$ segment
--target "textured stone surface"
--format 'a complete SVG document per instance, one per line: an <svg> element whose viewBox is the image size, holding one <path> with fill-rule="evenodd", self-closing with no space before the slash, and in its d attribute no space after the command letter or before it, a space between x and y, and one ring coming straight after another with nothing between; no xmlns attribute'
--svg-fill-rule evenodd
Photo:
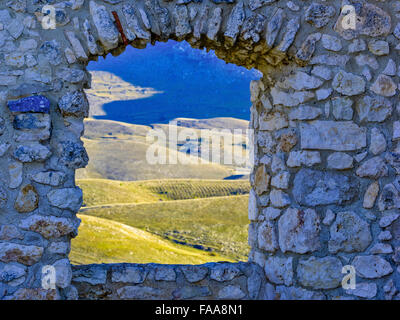
<svg viewBox="0 0 400 320"><path fill-rule="evenodd" d="M34 264L39 261L42 256L43 252L44 251L42 247L26 245L22 245L13 243L0 243L0 261L7 263L12 262L17 262L25 265L30 266Z"/></svg>
<svg viewBox="0 0 400 320"><path fill-rule="evenodd" d="M261 195L267 191L268 191L270 182L270 177L267 172L266 167L267 166L262 165L256 169L254 177L254 183L255 187L254 188L257 194Z"/></svg>
<svg viewBox="0 0 400 320"><path fill-rule="evenodd" d="M340 170L349 169L353 167L353 158L349 155L345 153L340 152L337 152L330 154L327 159L328 165L327 167L331 169L335 169Z"/></svg>
<svg viewBox="0 0 400 320"><path fill-rule="evenodd" d="M353 263L354 266L358 275L364 278L371 279L375 278L379 278L389 274L393 272L392 268L388 261L379 256L375 255L369 256L358 256L354 258Z"/></svg>
<svg viewBox="0 0 400 320"><path fill-rule="evenodd" d="M374 283L357 283L355 289L350 289L346 290L347 295L348 294L355 295L355 296L363 298L370 299L375 297L377 293L377 285Z"/></svg>
<svg viewBox="0 0 400 320"><path fill-rule="evenodd" d="M398 208L400 208L400 197L399 192L393 184L388 184L384 186L378 201L378 207L380 211L388 210Z"/></svg>
<svg viewBox="0 0 400 320"><path fill-rule="evenodd" d="M120 266L122 267L117 267L112 270L112 281L115 282L133 283L138 284L143 283L147 275L147 271L143 268L139 266Z"/></svg>
<svg viewBox="0 0 400 320"><path fill-rule="evenodd" d="M278 248L278 244L277 239L274 228L274 225L269 222L265 222L260 225L260 226L258 230L258 247L263 250L270 252L274 252Z"/></svg>
<svg viewBox="0 0 400 320"><path fill-rule="evenodd" d="M77 91L65 94L58 102L58 108L60 109L61 113L64 117L72 116L77 117L87 117L89 112L89 104L85 94L81 91Z"/></svg>
<svg viewBox="0 0 400 320"><path fill-rule="evenodd" d="M270 192L270 198L271 204L275 207L279 208L283 208L289 205L291 201L290 202L290 198L288 194L280 190L275 190L275 189Z"/></svg>
<svg viewBox="0 0 400 320"><path fill-rule="evenodd" d="M264 270L268 280L275 284L284 284L288 286L292 284L293 280L293 257L285 258L275 257L271 257L266 260Z"/></svg>
<svg viewBox="0 0 400 320"><path fill-rule="evenodd" d="M64 218L52 217L54 216L48 217L40 215L33 215L28 218L21 221L19 227L25 230L29 230L41 234L43 237L48 239L53 238L58 238L67 235L75 233L79 224L79 220L75 220Z"/></svg>
<svg viewBox="0 0 400 320"><path fill-rule="evenodd" d="M326 296L320 292L307 290L299 287L289 286L291 287L281 286L277 286L275 290L271 290L270 294L265 297L269 300L324 300Z"/></svg>
<svg viewBox="0 0 400 320"><path fill-rule="evenodd" d="M360 121L377 122L382 122L386 120L392 113L392 106L390 101L384 98L380 97L374 97L366 96L359 100L356 106Z"/></svg>
<svg viewBox="0 0 400 320"><path fill-rule="evenodd" d="M374 157L362 163L362 165L356 170L356 174L361 177L368 177L374 179L381 178L379 177L387 176L388 172L388 168L383 158L378 157Z"/></svg>
<svg viewBox="0 0 400 320"><path fill-rule="evenodd" d="M86 151L84 147L80 143L76 143L71 141L64 141L59 144L58 149L60 156L60 163L66 166L66 167L76 169L85 167L88 163L89 159Z"/></svg>
<svg viewBox="0 0 400 320"><path fill-rule="evenodd" d="M290 167L299 167L303 165L306 166L310 167L316 164L321 163L320 153L317 151L293 151L289 153L289 156L287 162L287 166Z"/></svg>
<svg viewBox="0 0 400 320"><path fill-rule="evenodd" d="M295 176L293 184L293 194L297 202L302 205L310 206L332 204L340 204L353 199L357 193L357 184L355 180L341 174L330 172L324 172L308 169L301 169Z"/></svg>
<svg viewBox="0 0 400 320"><path fill-rule="evenodd" d="M304 149L319 149L324 150L347 151L351 151L360 149L366 146L366 132L365 128L360 127L356 124L350 121L339 122L331 121L314 121L309 123L300 125L301 147Z"/></svg>
<svg viewBox="0 0 400 320"><path fill-rule="evenodd" d="M62 259L57 261L52 265L55 269L56 273L56 279L55 283L57 287L61 288L65 288L69 286L71 282L72 278L72 271L71 266L68 259Z"/></svg>
<svg viewBox="0 0 400 320"><path fill-rule="evenodd" d="M245 297L246 295L241 289L239 286L226 286L219 291L218 296L219 299L241 299Z"/></svg>
<svg viewBox="0 0 400 320"><path fill-rule="evenodd" d="M342 10L334 29L344 38L347 40L353 39L360 35L365 35L373 37L383 36L390 32L391 24L391 19L390 15L379 7L367 2L365 3L357 1L354 12L357 16L355 28L349 26L348 22L349 18L348 15L350 14L349 10Z"/></svg>
<svg viewBox="0 0 400 320"><path fill-rule="evenodd" d="M50 109L50 102L46 97L42 96L32 96L13 101L8 101L8 108L9 108L11 112L34 112L49 113Z"/></svg>
<svg viewBox="0 0 400 320"><path fill-rule="evenodd" d="M315 211L311 209L301 210L293 208L288 208L280 218L278 223L279 233L279 245L282 251L282 252L291 251L289 252L303 253L312 252L319 249L320 245L319 235L320 227L320 220Z"/></svg>
<svg viewBox="0 0 400 320"><path fill-rule="evenodd" d="M70 188L58 189L52 191L47 194L47 197L51 205L63 209L68 209L75 212L79 210L82 204L83 198L82 190L78 187L74 188Z"/></svg>
<svg viewBox="0 0 400 320"><path fill-rule="evenodd" d="M16 199L14 206L17 211L21 213L26 213L34 211L38 206L39 201L39 197L35 188L31 185L27 185L22 188L21 189Z"/></svg>
<svg viewBox="0 0 400 320"><path fill-rule="evenodd" d="M103 268L100 267L102 266L92 266L88 265L90 266L84 266L79 268L75 268L73 271L73 281L76 283L87 283L93 285L105 284L107 279L107 270Z"/></svg>
<svg viewBox="0 0 400 320"><path fill-rule="evenodd" d="M341 283L343 276L341 272L342 270L342 264L338 258L331 257L319 258L312 257L307 260L300 260L300 261L297 267L297 273L299 280L302 285L306 287L310 287L314 289L331 289L339 287Z"/></svg>
<svg viewBox="0 0 400 320"><path fill-rule="evenodd" d="M155 280L158 281L175 281L176 279L176 273L174 269L170 267L166 266L164 267L160 267L156 268L155 273Z"/></svg>
<svg viewBox="0 0 400 320"><path fill-rule="evenodd" d="M395 82L389 76L385 75L379 75L375 82L373 84L370 89L375 93L381 96L388 97L394 96L396 94L397 86Z"/></svg>
<svg viewBox="0 0 400 320"><path fill-rule="evenodd" d="M331 6L316 3L312 3L308 8L305 14L305 20L318 28L320 28L326 25L335 14L335 8Z"/></svg>
<svg viewBox="0 0 400 320"><path fill-rule="evenodd" d="M49 158L51 155L51 151L45 146L38 143L32 143L28 144L22 145L17 145L14 151L14 157L18 160L25 163L36 162L42 162Z"/></svg>
<svg viewBox="0 0 400 320"><path fill-rule="evenodd" d="M52 171L49 171L45 172L39 172L33 175L32 178L35 182L42 184L54 186L59 186L64 181L66 176L63 172Z"/></svg>
<svg viewBox="0 0 400 320"><path fill-rule="evenodd" d="M369 209L373 207L375 203L375 201L378 195L379 191L379 183L377 182L373 182L373 183L369 185L364 195L363 206L365 208Z"/></svg>
<svg viewBox="0 0 400 320"><path fill-rule="evenodd" d="M359 217L356 213L350 212L340 212L336 215L336 219L330 228L329 252L335 253L339 251L348 252L360 252L365 250L372 241L372 235L368 223Z"/></svg>
<svg viewBox="0 0 400 320"><path fill-rule="evenodd" d="M376 128L372 128L371 133L371 143L369 149L372 154L377 155L385 151L387 146L386 139L384 135Z"/></svg>
<svg viewBox="0 0 400 320"><path fill-rule="evenodd" d="M210 279L215 280L219 282L229 281L233 279L242 273L238 267L234 265L228 264L219 264L212 268L210 275Z"/></svg>
<svg viewBox="0 0 400 320"><path fill-rule="evenodd" d="M181 268L181 269L187 281L191 282L192 283L198 282L202 280L208 275L209 271L208 269L204 267L192 266L185 266Z"/></svg>
<svg viewBox="0 0 400 320"><path fill-rule="evenodd" d="M348 96L352 96L360 94L365 91L365 80L361 77L351 73L343 72L345 71L339 71L335 76L333 80L332 85L333 89L342 94Z"/></svg>

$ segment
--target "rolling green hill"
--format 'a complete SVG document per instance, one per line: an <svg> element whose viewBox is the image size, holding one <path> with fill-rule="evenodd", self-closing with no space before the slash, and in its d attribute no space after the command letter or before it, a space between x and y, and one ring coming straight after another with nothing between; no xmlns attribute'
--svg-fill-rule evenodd
<svg viewBox="0 0 400 320"><path fill-rule="evenodd" d="M248 226L247 208L248 204L248 195L237 196L216 197L197 199L151 202L134 204L114 204L91 207L81 209L81 214L93 216L118 222L128 226L140 229L161 237L166 240L222 255L233 260L247 260L249 249L247 242ZM180 263L186 263L182 259Z"/></svg>
<svg viewBox="0 0 400 320"><path fill-rule="evenodd" d="M207 262L224 260L228 262L228 259L212 252L207 252L176 244L144 231L117 222L90 216L79 215L82 221L79 231L79 236L72 240L72 250L70 255L71 263L76 264L105 263L120 263L124 262L139 263L152 263L175 264L180 263L183 261L188 264L201 264Z"/></svg>

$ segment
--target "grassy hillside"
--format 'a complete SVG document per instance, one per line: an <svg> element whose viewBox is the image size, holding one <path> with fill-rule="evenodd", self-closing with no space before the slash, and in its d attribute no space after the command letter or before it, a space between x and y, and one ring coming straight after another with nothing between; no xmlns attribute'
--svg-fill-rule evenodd
<svg viewBox="0 0 400 320"><path fill-rule="evenodd" d="M176 244L144 231L117 222L89 216L79 215L82 221L79 231L79 236L72 240L72 250L70 255L71 263L76 264L105 263L119 263L123 262L140 263L154 263L175 264L184 262L188 264L199 264L211 261L228 261L228 259L212 252L207 252Z"/></svg>
<svg viewBox="0 0 400 320"><path fill-rule="evenodd" d="M107 204L135 203L190 199L223 196L247 194L250 189L249 181L243 180L232 181L228 180L163 180L127 181L120 181L100 179L83 179L77 180L77 184L83 189L85 206L95 206Z"/></svg>
<svg viewBox="0 0 400 320"><path fill-rule="evenodd" d="M130 181L135 180L162 179L183 179L187 178L194 179L223 179L242 173L244 178L248 172L242 168L238 171L235 166L227 166L216 163L204 162L199 164L196 158L191 158L196 164L183 164L178 162L178 164L150 164L146 158L146 154L152 142L146 141L146 134L152 128L147 126L129 124L106 120L97 120L89 119L85 121L85 134L83 140L89 155L90 160L87 168L77 170L77 179L84 179L92 178L99 179L106 179ZM238 147L241 148L244 142L240 141ZM160 126L160 128L167 129L166 125ZM167 148L167 155L172 151ZM221 152L221 159L224 153Z"/></svg>
<svg viewBox="0 0 400 320"><path fill-rule="evenodd" d="M247 210L248 200L248 195L218 197L198 199L168 201L132 204L114 204L82 209L81 214L97 217L114 221L155 234L165 239L207 251L208 250L234 260L246 260L249 249L247 242L248 224ZM83 236L79 234L78 238Z"/></svg>

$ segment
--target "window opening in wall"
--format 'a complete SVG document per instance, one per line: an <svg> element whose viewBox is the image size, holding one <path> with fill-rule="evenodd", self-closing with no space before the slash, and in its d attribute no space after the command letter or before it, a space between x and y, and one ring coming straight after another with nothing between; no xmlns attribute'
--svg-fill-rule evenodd
<svg viewBox="0 0 400 320"><path fill-rule="evenodd" d="M248 218L247 209L251 163L249 158L248 123L250 116L250 81L261 78L260 72L229 64L217 58L213 52L191 48L189 44L170 41L141 50L128 47L121 56L101 58L87 67L92 76L92 88L86 91L90 104L90 116L85 122L84 143L90 158L89 166L77 171L77 183L84 191L84 204L79 214L82 221L77 238L72 240L71 262L75 264L132 262L136 263L195 264L216 261L231 261L248 260Z"/></svg>

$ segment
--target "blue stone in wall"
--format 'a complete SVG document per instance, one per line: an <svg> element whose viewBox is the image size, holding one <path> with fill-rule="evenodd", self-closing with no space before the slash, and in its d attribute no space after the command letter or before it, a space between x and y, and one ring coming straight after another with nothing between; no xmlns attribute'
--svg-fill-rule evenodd
<svg viewBox="0 0 400 320"><path fill-rule="evenodd" d="M14 101L8 101L8 108L9 108L11 112L30 112L45 113L49 113L50 109L50 102L46 97L39 95L37 96L32 96L24 98Z"/></svg>

